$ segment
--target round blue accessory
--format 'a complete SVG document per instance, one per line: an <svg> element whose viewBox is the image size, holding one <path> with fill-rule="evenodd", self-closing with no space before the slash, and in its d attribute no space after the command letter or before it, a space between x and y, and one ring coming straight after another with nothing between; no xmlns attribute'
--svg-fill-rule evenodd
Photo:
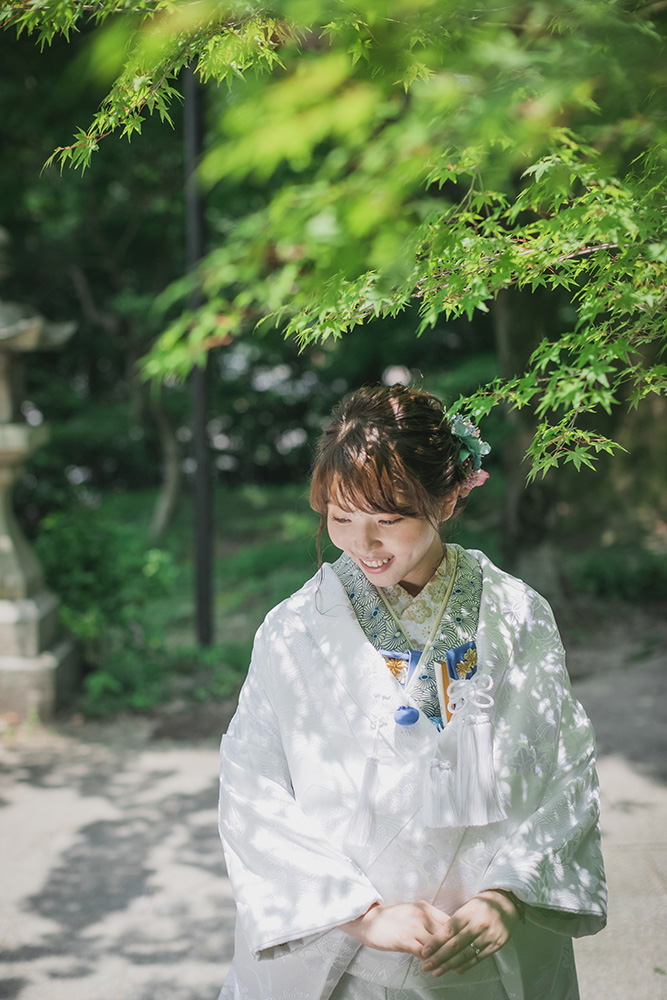
<svg viewBox="0 0 667 1000"><path fill-rule="evenodd" d="M400 706L394 713L395 722L400 726L407 727L414 725L417 721L419 717L419 712L416 708L408 706Z"/></svg>

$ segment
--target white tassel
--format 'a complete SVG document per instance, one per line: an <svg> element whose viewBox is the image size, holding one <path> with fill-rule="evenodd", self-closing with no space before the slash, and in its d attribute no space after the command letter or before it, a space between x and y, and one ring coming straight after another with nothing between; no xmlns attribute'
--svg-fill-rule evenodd
<svg viewBox="0 0 667 1000"><path fill-rule="evenodd" d="M374 823L374 808L379 776L379 758L375 756L369 756L366 761L359 800L349 825L347 837L347 842L353 845L363 845L368 843L372 835Z"/></svg>
<svg viewBox="0 0 667 1000"><path fill-rule="evenodd" d="M470 715L461 719L458 737L458 756L456 790L459 824L463 826L480 826L506 819L506 813L501 801L497 787L493 760L492 725L488 715Z"/></svg>
<svg viewBox="0 0 667 1000"><path fill-rule="evenodd" d="M427 827L441 828L458 826L457 813L455 803L453 799L454 785L450 762L433 758L425 773L423 792L423 812L424 822Z"/></svg>

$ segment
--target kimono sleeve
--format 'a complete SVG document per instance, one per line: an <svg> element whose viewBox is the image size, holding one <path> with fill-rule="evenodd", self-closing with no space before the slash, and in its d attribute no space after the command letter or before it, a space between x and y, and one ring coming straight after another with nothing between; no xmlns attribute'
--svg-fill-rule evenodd
<svg viewBox="0 0 667 1000"><path fill-rule="evenodd" d="M279 945L291 951L306 939L336 927L364 913L380 896L360 869L331 842L316 822L302 811L295 800L287 762L281 742L279 721L272 706L263 674L271 668L271 652L263 627L257 634L249 673L240 696L238 710L221 744L219 827L228 871L243 932L255 958L275 957Z"/></svg>
<svg viewBox="0 0 667 1000"><path fill-rule="evenodd" d="M484 886L511 889L527 906L529 920L553 931L575 937L596 933L605 926L607 895L600 840L598 781L595 768L595 740L591 723L572 692L565 665L564 652L551 611L544 599L533 593L531 612L515 637L515 662L502 695L499 726L504 728L502 755L507 783L511 789L512 819L507 835L485 873Z"/></svg>

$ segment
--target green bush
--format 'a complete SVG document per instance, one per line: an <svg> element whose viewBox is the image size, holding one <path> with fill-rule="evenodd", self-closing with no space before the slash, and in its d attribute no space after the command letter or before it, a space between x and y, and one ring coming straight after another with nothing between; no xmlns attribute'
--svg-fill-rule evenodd
<svg viewBox="0 0 667 1000"><path fill-rule="evenodd" d="M245 678L250 661L252 649L252 639L238 641L227 639L206 648L190 646L169 649L169 657L173 668L177 666L181 674L186 663L190 671L195 674L195 679L190 689L190 695L196 702L219 701L236 695Z"/></svg>
<svg viewBox="0 0 667 1000"><path fill-rule="evenodd" d="M164 657L161 650L144 650L118 647L110 652L106 665L95 669L84 679L84 692L79 701L79 706L86 716L101 717L125 709L140 711L148 709L165 700L169 691Z"/></svg>
<svg viewBox="0 0 667 1000"><path fill-rule="evenodd" d="M574 590L597 596L616 597L631 601L662 600L667 598L667 560L661 555L636 547L618 546L591 550L573 558L568 575Z"/></svg>
<svg viewBox="0 0 667 1000"><path fill-rule="evenodd" d="M80 509L51 514L43 520L34 548L44 570L46 583L61 599L61 619L64 626L80 640L88 667L92 669L85 679L85 696L81 707L89 714L100 714L123 707L142 709L156 703L164 695L164 637L148 619L147 610L150 602L173 591L177 582L177 571L169 554L157 548L146 548L144 537L130 526L104 521L97 512Z"/></svg>

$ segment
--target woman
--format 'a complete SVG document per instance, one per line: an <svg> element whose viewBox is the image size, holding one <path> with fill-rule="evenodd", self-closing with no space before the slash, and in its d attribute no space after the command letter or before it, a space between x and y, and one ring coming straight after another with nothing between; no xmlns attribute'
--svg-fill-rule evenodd
<svg viewBox="0 0 667 1000"><path fill-rule="evenodd" d="M256 637L251 667L221 752L220 829L238 912L234 963L219 1000L427 1000L574 1000L578 996L571 939L604 927L606 896L599 840L599 811L593 733L584 712L571 694L560 640L548 604L532 590L495 567L483 554L441 543L440 525L461 509L470 490L485 480L480 461L488 450L471 424L446 419L441 402L427 393L397 386L362 389L343 399L321 441L311 483L311 502L343 555L267 616Z"/></svg>

